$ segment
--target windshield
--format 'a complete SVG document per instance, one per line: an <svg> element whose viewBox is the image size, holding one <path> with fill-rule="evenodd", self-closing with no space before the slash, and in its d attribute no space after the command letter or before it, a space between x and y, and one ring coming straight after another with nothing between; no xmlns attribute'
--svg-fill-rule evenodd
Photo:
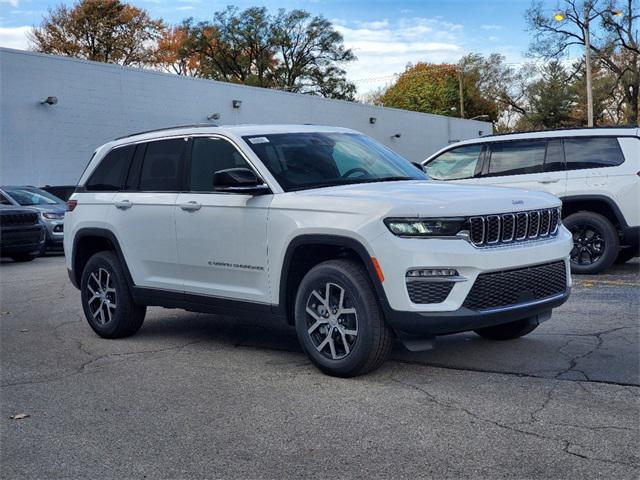
<svg viewBox="0 0 640 480"><path fill-rule="evenodd" d="M426 175L408 161L370 138L363 135L347 133L320 133L312 132L246 136L243 138L268 169L285 191L291 191L347 184L402 180L428 179Z"/></svg>
<svg viewBox="0 0 640 480"><path fill-rule="evenodd" d="M22 206L47 205L65 204L63 201L45 191L36 188L22 187L12 187L4 189L6 193Z"/></svg>

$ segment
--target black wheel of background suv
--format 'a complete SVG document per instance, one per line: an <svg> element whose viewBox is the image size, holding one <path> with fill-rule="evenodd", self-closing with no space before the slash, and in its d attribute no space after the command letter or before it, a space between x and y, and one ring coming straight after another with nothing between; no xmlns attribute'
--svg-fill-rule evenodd
<svg viewBox="0 0 640 480"><path fill-rule="evenodd" d="M478 329L473 332L486 339L493 340L509 340L519 338L528 334L537 328L537 322L532 322L527 319L522 319L511 323Z"/></svg>
<svg viewBox="0 0 640 480"><path fill-rule="evenodd" d="M11 258L16 262L29 262L35 259L37 256L32 254L26 253L28 254L22 253L21 254L17 254L11 255Z"/></svg>
<svg viewBox="0 0 640 480"><path fill-rule="evenodd" d="M323 262L312 268L305 276L299 285L295 301L295 323L298 339L311 361L321 370L330 375L345 377L357 376L375 370L385 361L391 351L394 340L393 332L386 324L367 274L363 267L353 261L340 259Z"/></svg>
<svg viewBox="0 0 640 480"><path fill-rule="evenodd" d="M146 312L146 307L135 304L128 289L127 280L117 256L113 252L103 251L92 256L87 263L82 274L81 285L81 296L83 309L87 320L92 329L100 336L104 338L121 338L135 334L142 326Z"/></svg>
<svg viewBox="0 0 640 480"><path fill-rule="evenodd" d="M598 274L611 267L619 253L619 240L617 231L611 222L605 217L597 213L582 211L570 215L563 220L564 225L572 233L574 246L571 252L571 269L573 273L582 274Z"/></svg>

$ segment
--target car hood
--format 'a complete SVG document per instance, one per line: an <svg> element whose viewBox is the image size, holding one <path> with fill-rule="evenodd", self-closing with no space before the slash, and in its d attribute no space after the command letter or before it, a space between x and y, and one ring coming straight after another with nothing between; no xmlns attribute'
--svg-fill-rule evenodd
<svg viewBox="0 0 640 480"><path fill-rule="evenodd" d="M450 216L463 216L510 212L560 206L561 202L557 197L542 192L500 187L462 185L443 182L417 180L355 184L302 191L294 193L301 206L308 208L311 201L323 209L335 209L339 211L350 211L354 213L366 211L368 207L378 209L382 208L385 214L413 215L417 217Z"/></svg>
<svg viewBox="0 0 640 480"><path fill-rule="evenodd" d="M29 208L42 212L65 213L67 209L65 205L32 205L34 206L29 206Z"/></svg>

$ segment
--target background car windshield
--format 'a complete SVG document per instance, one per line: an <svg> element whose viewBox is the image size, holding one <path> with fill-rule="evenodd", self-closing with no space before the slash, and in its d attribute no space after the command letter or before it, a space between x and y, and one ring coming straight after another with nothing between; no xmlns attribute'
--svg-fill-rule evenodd
<svg viewBox="0 0 640 480"><path fill-rule="evenodd" d="M290 191L347 184L402 180L427 179L426 175L405 159L366 136L347 133L314 133L298 133L244 136L244 139L269 170L285 191Z"/></svg>
<svg viewBox="0 0 640 480"><path fill-rule="evenodd" d="M18 188L5 188L5 192L17 202L23 206L46 205L64 204L63 201L45 191L39 189L22 187Z"/></svg>

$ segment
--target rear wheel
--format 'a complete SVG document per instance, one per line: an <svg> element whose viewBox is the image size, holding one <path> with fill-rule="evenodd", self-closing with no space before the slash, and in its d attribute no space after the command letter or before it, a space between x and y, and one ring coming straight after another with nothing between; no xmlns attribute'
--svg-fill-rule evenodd
<svg viewBox="0 0 640 480"><path fill-rule="evenodd" d="M594 274L601 273L612 265L618 255L619 247L618 233L612 223L605 217L597 213L584 211L569 215L563 222L565 226L572 234L574 245L570 255L571 259L571 269L573 273L582 274Z"/></svg>
<svg viewBox="0 0 640 480"><path fill-rule="evenodd" d="M392 349L394 337L392 332L385 322L366 272L359 264L348 260L330 260L313 267L305 276L299 286L295 302L295 325L299 341L310 359L319 369L330 375L345 377L357 376L375 370L385 361Z"/></svg>
<svg viewBox="0 0 640 480"><path fill-rule="evenodd" d="M486 339L504 341L519 338L528 334L537 328L538 325L536 321L530 321L528 318L510 323L474 330L476 334Z"/></svg>
<svg viewBox="0 0 640 480"><path fill-rule="evenodd" d="M135 304L130 294L126 277L117 257L113 252L103 251L92 256L87 263L83 272L81 282L81 294L82 304L86 319L93 330L103 338L120 338L132 335L138 331L143 323L146 312L146 307Z"/></svg>

